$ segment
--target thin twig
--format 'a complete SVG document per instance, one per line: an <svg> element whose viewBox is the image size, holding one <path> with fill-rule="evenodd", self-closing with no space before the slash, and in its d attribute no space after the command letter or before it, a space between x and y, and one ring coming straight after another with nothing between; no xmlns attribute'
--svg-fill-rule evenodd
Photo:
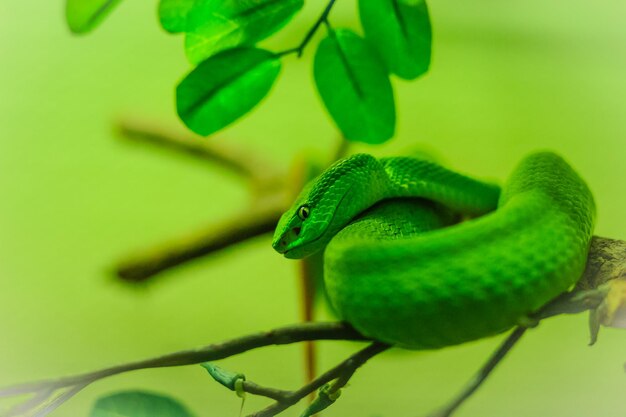
<svg viewBox="0 0 626 417"><path fill-rule="evenodd" d="M362 351L345 362L345 370L330 387L329 393L335 393L347 385L347 384L354 374L367 360L376 355L383 352L391 347L390 345L378 342L375 342Z"/></svg>
<svg viewBox="0 0 626 417"><path fill-rule="evenodd" d="M6 388L0 390L0 398L35 392L42 390L57 389L88 383L114 375L141 369L169 367L189 365L222 359L265 346L290 344L310 340L369 340L360 334L346 323L304 323L249 335L210 345L197 349L182 351L150 359L129 363L79 375L24 384Z"/></svg>
<svg viewBox="0 0 626 417"><path fill-rule="evenodd" d="M278 56L282 56L293 53L296 53L298 58L302 56L304 50L315 34L319 28L323 23L328 23L328 17L336 1L337 0L330 0L325 8L322 13L297 47L288 49L277 53Z"/></svg>
<svg viewBox="0 0 626 417"><path fill-rule="evenodd" d="M432 417L449 417L461 405L480 387L495 368L524 334L528 328L524 327L517 327L500 346L461 392L447 405L442 409L432 415Z"/></svg>
<svg viewBox="0 0 626 417"><path fill-rule="evenodd" d="M346 381L338 389L344 386L357 369L374 356L390 348L386 343L374 342L318 377L309 383L279 400L275 403L269 406L264 409L249 415L248 417L272 417L292 406L310 394L316 391L327 383L336 379L339 381Z"/></svg>

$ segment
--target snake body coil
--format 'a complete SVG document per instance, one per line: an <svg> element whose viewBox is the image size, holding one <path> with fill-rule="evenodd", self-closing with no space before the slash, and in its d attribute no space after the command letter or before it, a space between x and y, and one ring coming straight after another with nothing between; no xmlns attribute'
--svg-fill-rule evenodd
<svg viewBox="0 0 626 417"><path fill-rule="evenodd" d="M431 349L461 343L505 331L570 287L582 275L592 234L595 210L592 195L584 182L565 161L554 153L531 154L520 163L503 188L466 177L429 161L407 157L377 159L365 154L354 155L335 164L305 188L291 209L283 215L276 230L273 248L291 258L300 258L324 249L324 275L329 297L340 316L365 335L385 342L412 349ZM472 219L459 223L459 214Z"/></svg>

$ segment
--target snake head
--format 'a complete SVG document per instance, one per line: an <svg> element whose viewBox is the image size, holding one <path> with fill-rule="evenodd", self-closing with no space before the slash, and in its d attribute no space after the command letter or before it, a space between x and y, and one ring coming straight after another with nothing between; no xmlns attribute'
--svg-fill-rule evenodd
<svg viewBox="0 0 626 417"><path fill-rule="evenodd" d="M332 206L306 199L306 193L286 212L282 216L276 228L272 245L275 250L290 259L300 259L311 255L324 248L337 231L346 224L349 219L343 217L341 204L349 193L348 189L340 190L341 194L336 200L337 206Z"/></svg>
<svg viewBox="0 0 626 417"><path fill-rule="evenodd" d="M376 194L370 190L372 185L370 172L376 172L374 168L378 166L378 162L374 157L364 154L357 154L337 162L318 177L307 184L289 210L283 214L276 228L272 245L275 250L288 258L294 259L303 258L322 250L335 234L345 226L352 218L372 204L370 197Z"/></svg>
<svg viewBox="0 0 626 417"><path fill-rule="evenodd" d="M311 224L315 221L307 221L311 215L311 206L306 203L297 203L290 210L283 214L277 226L272 244L273 248L278 252L285 255L285 257L296 259L312 254L298 249L306 242L306 237L313 233Z"/></svg>

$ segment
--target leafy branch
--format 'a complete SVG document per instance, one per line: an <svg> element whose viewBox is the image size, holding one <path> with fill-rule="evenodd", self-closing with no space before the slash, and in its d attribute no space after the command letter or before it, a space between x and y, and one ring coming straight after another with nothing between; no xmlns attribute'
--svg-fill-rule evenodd
<svg viewBox="0 0 626 417"><path fill-rule="evenodd" d="M268 95L280 74L283 56L295 53L299 58L323 24L328 32L318 45L314 60L314 81L322 101L334 122L347 140L374 144L386 142L395 135L396 113L391 74L411 81L429 70L431 56L432 30L425 0L358 0L358 10L364 37L347 28L333 28L328 18L337 0L328 0L298 46L274 53L256 45L285 27L304 6L304 0L257 0L253 1L159 0L159 20L164 30L172 34L185 34L185 53L195 68L185 76L176 88L176 109L181 120L196 133L207 137L238 120L253 109ZM67 0L66 6L68 26L75 33L86 33L94 28L121 0Z"/></svg>
<svg viewBox="0 0 626 417"><path fill-rule="evenodd" d="M336 0L330 0L326 7L320 16L309 31L307 33L301 42L297 47L286 50L278 53L279 56L287 55L292 53L296 53L299 59L302 55L304 50L322 24L328 24L328 17L332 9L336 2Z"/></svg>
<svg viewBox="0 0 626 417"><path fill-rule="evenodd" d="M258 348L271 345L282 345L314 340L335 340L372 341L369 346L361 350L299 389L294 391L280 390L259 385L238 374L221 373L218 381L236 391L271 398L277 402L249 416L258 417L271 417L292 406L311 393L317 390L319 394L302 416L309 416L331 405L358 368L374 356L388 349L389 345L374 341L360 334L346 323L334 323L305 323L249 335L197 349L178 352L151 359L129 363L75 376L18 385L0 390L0 398L31 394L32 398L16 405L2 416L7 417L19 416L34 410L37 416L44 416L77 393L86 386L98 380L114 375L141 369L190 365L219 360ZM596 339L600 325L618 327L623 327L626 320L626 241L594 237L589 254L586 271L574 290L563 294L529 317L514 330L494 353L462 392L433 416L448 417L477 390L526 332L527 328L537 326L541 320L560 314L574 314L590 310L592 342Z"/></svg>

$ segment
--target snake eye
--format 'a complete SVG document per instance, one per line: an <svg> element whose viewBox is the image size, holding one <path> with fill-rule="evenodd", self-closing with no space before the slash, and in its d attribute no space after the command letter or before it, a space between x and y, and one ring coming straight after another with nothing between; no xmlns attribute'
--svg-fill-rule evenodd
<svg viewBox="0 0 626 417"><path fill-rule="evenodd" d="M310 213L310 209L307 205L304 205L300 206L297 212L298 217L302 220L306 220L309 217Z"/></svg>

